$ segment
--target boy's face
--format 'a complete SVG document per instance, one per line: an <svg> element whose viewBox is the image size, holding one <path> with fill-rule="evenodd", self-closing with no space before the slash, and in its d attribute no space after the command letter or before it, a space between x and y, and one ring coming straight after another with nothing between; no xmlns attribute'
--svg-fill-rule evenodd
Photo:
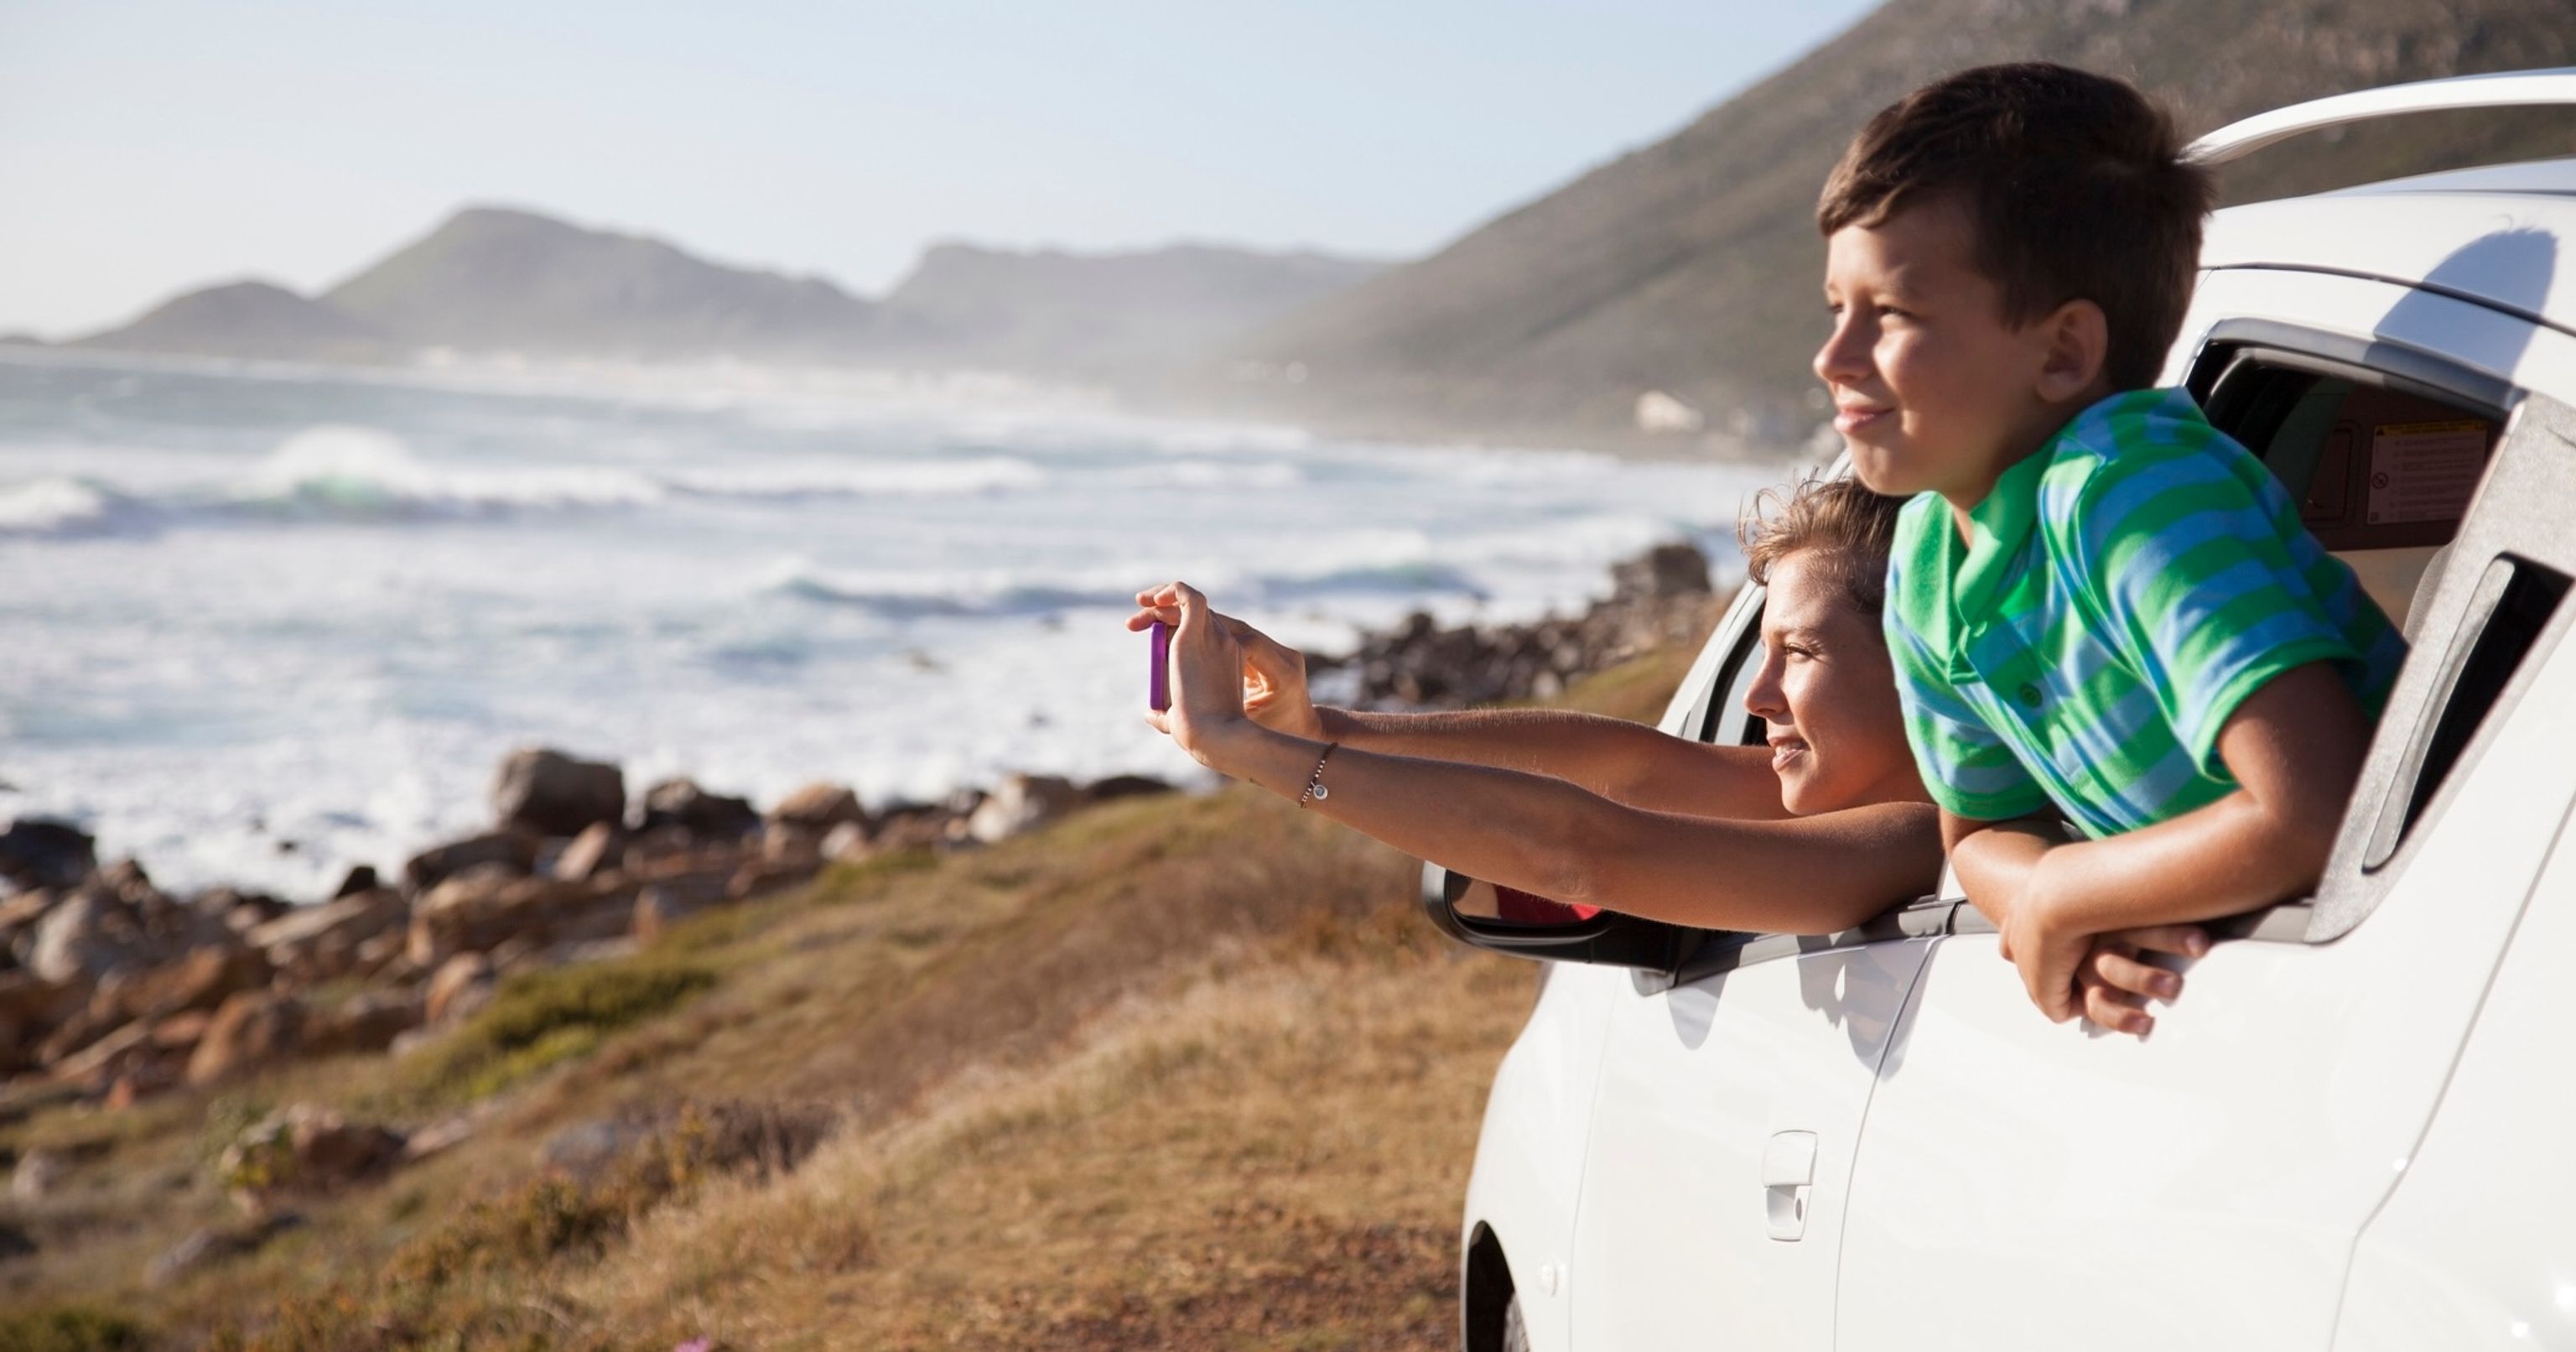
<svg viewBox="0 0 2576 1352"><path fill-rule="evenodd" d="M1957 196L1941 195L1905 207L1872 226L1848 226L1829 237L1825 290L1834 328L1812 363L1837 406L1835 426L1849 446L1856 475L1873 491L1894 496L1936 491L1963 510L1981 500L2004 470L2054 430L2039 388L2049 355L2044 325L2006 325L1999 286L1975 266L1971 207Z"/></svg>

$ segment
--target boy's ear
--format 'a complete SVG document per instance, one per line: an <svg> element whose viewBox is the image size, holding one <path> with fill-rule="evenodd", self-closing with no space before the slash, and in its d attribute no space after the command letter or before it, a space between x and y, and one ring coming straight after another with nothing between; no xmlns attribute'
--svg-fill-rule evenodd
<svg viewBox="0 0 2576 1352"><path fill-rule="evenodd" d="M2102 376L2107 357L2107 320L2098 303L2082 298L2067 301L2039 322L2044 345L2036 392L2046 403L2066 403L2091 395Z"/></svg>

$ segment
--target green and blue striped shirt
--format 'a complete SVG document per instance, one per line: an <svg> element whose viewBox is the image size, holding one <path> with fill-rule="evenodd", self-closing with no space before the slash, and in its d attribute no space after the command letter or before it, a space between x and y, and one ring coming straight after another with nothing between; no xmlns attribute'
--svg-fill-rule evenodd
<svg viewBox="0 0 2576 1352"><path fill-rule="evenodd" d="M2015 464L1971 513L1972 539L1962 542L1947 502L1927 492L1903 509L1892 552L1885 624L1910 741L1928 790L1945 811L1983 820L2028 815L2053 802L2080 830L2097 837L2146 826L2197 809L2237 789L2217 751L2221 729L2243 699L2275 676L2308 662L2331 661L2375 719L2406 650L2402 638L2346 567L2301 526L2295 504L2259 460L2207 422L2186 391L2155 389L2118 393L2083 410L2036 453Z"/></svg>

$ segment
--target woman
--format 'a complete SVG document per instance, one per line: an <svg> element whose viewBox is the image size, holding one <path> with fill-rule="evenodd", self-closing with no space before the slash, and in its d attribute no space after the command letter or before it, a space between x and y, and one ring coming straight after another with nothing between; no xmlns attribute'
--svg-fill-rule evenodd
<svg viewBox="0 0 2576 1352"><path fill-rule="evenodd" d="M1404 851L1510 890L1702 928L1809 934L1842 931L1936 886L1942 860L1938 823L1907 746L1880 620L1887 554L1899 502L1843 480L1806 482L1747 523L1747 573L1766 588L1763 665L1745 703L1768 727L1768 749L1699 743L1616 719L1563 711L1521 709L1409 714L1362 713L1312 705L1300 656L1240 621L1214 611L1201 593L1179 581L1140 593L1129 629L1173 623L1171 710L1147 718L1209 769L1258 784ZM2089 1018L2116 1031L2147 1032L2146 997L2174 998L2180 978L2141 960L2143 949L2185 954L2206 946L2193 926L2103 936L2080 973Z"/></svg>
<svg viewBox="0 0 2576 1352"><path fill-rule="evenodd" d="M1745 532L1748 573L1769 588L1763 615L1764 664L1745 702L1769 727L1769 748L1702 744L1611 718L1544 709L1388 715L1315 708L1307 698L1301 657L1241 622L1214 612L1197 591L1180 582L1140 594L1131 630L1159 619L1175 625L1173 708L1148 718L1210 769L1269 788L1398 848L1514 891L1699 927L1798 933L1844 930L1935 885L1942 860L1936 814L1920 784L1904 735L1878 613L1896 504L1847 481L1807 483Z"/></svg>

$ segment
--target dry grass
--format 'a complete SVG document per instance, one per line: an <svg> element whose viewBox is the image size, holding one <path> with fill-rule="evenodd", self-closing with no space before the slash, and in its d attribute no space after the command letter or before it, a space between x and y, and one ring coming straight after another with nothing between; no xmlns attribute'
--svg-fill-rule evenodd
<svg viewBox="0 0 2576 1352"><path fill-rule="evenodd" d="M10 1211L41 1251L0 1263L0 1297L33 1311L63 1300L145 1317L171 1348L662 1347L703 1335L731 1347L1430 1347L1454 1340L1456 1211L1492 1064L1526 1012L1532 968L1446 945L1411 910L1412 862L1277 800L1242 791L1111 803L1042 833L969 855L903 857L830 873L802 893L701 916L630 961L526 980L482 1019L411 1058L301 1065L212 1096L176 1096L121 1115L55 1108L0 1127L0 1151L44 1145L76 1159L62 1193ZM413 1127L472 1102L474 1138L377 1186L304 1204L306 1223L249 1255L154 1290L140 1280L151 1258L188 1231L231 1219L208 1165L228 1131L279 1103L318 1100ZM781 1115L825 1108L842 1127L809 1155L672 1150L665 1130L594 1176L548 1175L540 1148L565 1127L608 1121L673 1122L689 1102ZM1577 689L1579 703L1651 717L1688 657L1676 653Z"/></svg>

